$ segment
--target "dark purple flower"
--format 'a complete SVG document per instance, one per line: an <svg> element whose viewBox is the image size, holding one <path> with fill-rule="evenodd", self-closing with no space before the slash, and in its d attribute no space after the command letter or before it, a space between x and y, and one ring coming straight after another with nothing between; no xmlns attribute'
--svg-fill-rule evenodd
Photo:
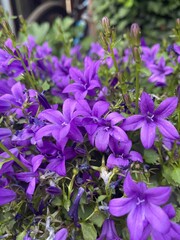
<svg viewBox="0 0 180 240"><path fill-rule="evenodd" d="M4 188L0 187L0 206L1 206L15 200L16 198L16 193L14 191Z"/></svg>
<svg viewBox="0 0 180 240"><path fill-rule="evenodd" d="M51 109L51 107L44 95L43 93L38 93L38 99L41 105L46 109Z"/></svg>
<svg viewBox="0 0 180 240"><path fill-rule="evenodd" d="M99 240L121 240L121 239L118 235L116 230L114 220L110 219L106 219L103 224L102 229L101 235L96 239Z"/></svg>
<svg viewBox="0 0 180 240"><path fill-rule="evenodd" d="M70 209L68 213L70 217L74 220L74 224L77 226L79 226L78 223L78 209L81 198L85 190L83 189L85 188L80 187L78 190L78 194L76 196Z"/></svg>
<svg viewBox="0 0 180 240"><path fill-rule="evenodd" d="M161 209L160 205L165 204L168 200L170 196L171 191L171 187L156 187L148 189L144 182L135 183L130 176L129 172L124 182L124 186L123 187L126 198L125 197L113 199L109 202L109 212L114 216L119 217L125 215L129 212L127 219L127 225L130 232L130 240L140 240L142 236L145 226L148 220L149 225L155 230L163 234L167 234L170 229L170 223L169 218L165 211Z"/></svg>
<svg viewBox="0 0 180 240"><path fill-rule="evenodd" d="M68 236L68 232L66 228L63 228L59 230L55 235L55 239L53 240L66 240Z"/></svg>
<svg viewBox="0 0 180 240"><path fill-rule="evenodd" d="M62 191L60 191L62 190L54 186L49 186L51 187L46 188L46 192L52 195L60 195Z"/></svg>
<svg viewBox="0 0 180 240"><path fill-rule="evenodd" d="M176 44L175 45L174 43L173 48L175 52L178 56L177 60L179 64L180 62L180 46Z"/></svg>
<svg viewBox="0 0 180 240"><path fill-rule="evenodd" d="M157 64L154 64L148 65L149 69L152 73L152 74L149 79L149 81L155 83L157 85L165 85L166 83L166 75L168 75L172 73L173 72L173 68L165 65L165 60L162 56Z"/></svg>
<svg viewBox="0 0 180 240"><path fill-rule="evenodd" d="M175 140L179 138L179 135L175 127L169 121L165 120L165 119L173 113L177 107L178 99L177 97L171 97L166 99L158 106L156 110L154 108L154 103L150 96L150 95L145 92L143 92L139 103L141 114L137 115L131 116L125 120L123 124L120 126L125 130L130 131L134 131L140 128L141 128L140 138L142 143L145 148L151 148L155 140L156 134L156 128L158 128L161 134L165 137L172 140Z"/></svg>
<svg viewBox="0 0 180 240"><path fill-rule="evenodd" d="M107 167L111 169L112 168L116 166L119 167L127 167L130 163L132 161L136 161L143 162L143 160L141 154L135 151L130 151L131 147L132 147L132 143L130 140L126 142L119 142L116 140L111 140L109 146L113 153L110 154L107 160Z"/></svg>

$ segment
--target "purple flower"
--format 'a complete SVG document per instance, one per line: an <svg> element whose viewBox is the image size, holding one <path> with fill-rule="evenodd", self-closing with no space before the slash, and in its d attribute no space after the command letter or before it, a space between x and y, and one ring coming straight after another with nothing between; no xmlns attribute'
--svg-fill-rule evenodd
<svg viewBox="0 0 180 240"><path fill-rule="evenodd" d="M109 212L114 216L119 217L125 215L129 212L127 219L127 225L130 232L130 240L140 240L142 236L145 225L149 223L153 229L163 234L167 234L170 229L170 223L169 218L165 211L162 210L160 206L161 205L167 202L170 196L171 191L171 187L156 187L148 189L145 183L142 182L136 183L132 180L131 176L129 172L124 182L124 186L123 187L126 198L125 197L113 199L109 202Z"/></svg>
<svg viewBox="0 0 180 240"><path fill-rule="evenodd" d="M110 219L106 219L103 224L102 229L101 236L100 234L99 238L96 239L98 240L121 240L121 239L118 235L116 230L114 220Z"/></svg>
<svg viewBox="0 0 180 240"><path fill-rule="evenodd" d="M167 233L163 234L164 233L159 232L151 227L148 223L144 230L142 236L141 240L145 240L148 238L149 234L153 240L159 239L158 240L164 239L169 240L179 240L180 238L180 225L176 224L178 223L170 222L170 229ZM170 204L167 204L163 209L170 219L174 218L176 214L175 211L174 207Z"/></svg>
<svg viewBox="0 0 180 240"><path fill-rule="evenodd" d="M174 43L173 48L175 52L178 56L177 61L178 59L178 63L180 63L180 46L176 44L175 45Z"/></svg>
<svg viewBox="0 0 180 240"><path fill-rule="evenodd" d="M151 47L153 48L145 47L141 47L142 49L142 55L141 57L147 67L151 64L155 63L156 57L157 54L160 48L160 45L158 44L156 44Z"/></svg>
<svg viewBox="0 0 180 240"><path fill-rule="evenodd" d="M43 111L39 114L39 118L42 120L46 120L50 123L40 129L36 132L35 138L38 144L38 141L42 146L42 138L45 136L53 136L54 138L60 146L63 146L65 142L66 143L68 139L67 136L72 140L81 142L83 139L83 137L80 131L77 127L75 123L75 118L74 113L76 106L76 102L70 99L66 99L63 105L62 114L61 112L57 110L49 109Z"/></svg>
<svg viewBox="0 0 180 240"><path fill-rule="evenodd" d="M154 108L154 103L150 96L150 95L145 92L143 92L139 103L141 114L137 115L131 116L125 120L123 124L120 126L125 130L130 131L134 131L140 128L141 128L140 136L141 140L142 143L145 148L151 148L155 140L156 134L156 127L158 128L160 132L164 137L169 139L174 140L179 138L179 135L175 127L168 121L164 119L166 118L172 114L175 110L177 106L178 102L178 98L176 97L171 97L166 99L158 106L156 110Z"/></svg>
<svg viewBox="0 0 180 240"><path fill-rule="evenodd" d="M173 72L173 68L170 67L165 65L165 61L163 57L161 57L158 63L159 64L152 64L148 66L149 68L152 73L152 74L149 79L150 82L156 83L156 85L165 85L166 83L166 75L168 75L172 73Z"/></svg>
<svg viewBox="0 0 180 240"><path fill-rule="evenodd" d="M74 224L77 226L79 226L78 223L78 209L81 198L85 190L83 189L85 188L80 187L78 190L78 194L76 196L70 209L68 213L70 217L74 220Z"/></svg>
<svg viewBox="0 0 180 240"><path fill-rule="evenodd" d="M86 95L95 96L96 94L96 89L100 89L101 87L101 85L97 74L100 63L99 61L93 62L86 58L85 61L85 69L83 72L77 68L73 67L70 70L70 76L74 82L74 83L69 84L63 91L63 93L70 93L70 92L74 93L75 99L82 99L86 97Z"/></svg>
<svg viewBox="0 0 180 240"><path fill-rule="evenodd" d="M0 187L0 206L1 206L10 202L16 199L16 193L14 191Z"/></svg>
<svg viewBox="0 0 180 240"><path fill-rule="evenodd" d="M130 161L136 161L143 162L141 154L135 151L130 151L131 147L132 147L132 143L130 140L126 142L119 142L116 140L111 140L109 146L113 153L110 154L107 160L107 167L111 169L112 168L116 166L119 167L126 167L129 165Z"/></svg>
<svg viewBox="0 0 180 240"><path fill-rule="evenodd" d="M68 232L66 228L63 228L61 229L56 233L55 238L54 240L66 240L68 235Z"/></svg>

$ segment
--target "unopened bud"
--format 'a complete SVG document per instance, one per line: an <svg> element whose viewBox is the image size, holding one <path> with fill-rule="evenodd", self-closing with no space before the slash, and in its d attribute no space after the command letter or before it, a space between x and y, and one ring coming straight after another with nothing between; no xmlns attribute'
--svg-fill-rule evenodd
<svg viewBox="0 0 180 240"><path fill-rule="evenodd" d="M140 46L140 37L141 33L139 25L137 23L133 23L131 26L130 31L130 36L132 43L132 45L136 46Z"/></svg>
<svg viewBox="0 0 180 240"><path fill-rule="evenodd" d="M101 23L102 21L102 25L104 32L104 34L106 38L110 38L111 36L111 32L110 21L108 17L103 17Z"/></svg>
<svg viewBox="0 0 180 240"><path fill-rule="evenodd" d="M105 16L104 18L103 16L101 23L102 21L102 27L105 29L109 29L110 27L110 22L109 18Z"/></svg>
<svg viewBox="0 0 180 240"><path fill-rule="evenodd" d="M114 27L111 29L111 37L112 43L115 43L116 39L116 31Z"/></svg>

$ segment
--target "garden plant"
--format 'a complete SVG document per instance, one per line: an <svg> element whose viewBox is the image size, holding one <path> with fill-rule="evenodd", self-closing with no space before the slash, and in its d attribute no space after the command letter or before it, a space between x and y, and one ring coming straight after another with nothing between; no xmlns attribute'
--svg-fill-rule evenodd
<svg viewBox="0 0 180 240"><path fill-rule="evenodd" d="M180 135L180 19L176 20L168 41L148 46L137 23L133 23L128 33L124 34L123 39L116 39L115 27L111 27L110 21L107 17L103 17L99 34L99 42L92 43L89 49L85 51L80 44L72 47L61 28L60 35L62 40L60 56L55 55L47 42L37 44L36 36L28 35L25 28L21 29L25 36L24 40L16 39L9 26L5 17L1 17L1 38L0 63L0 180L0 239L6 239L29 240L33 239L60 240L129 240L144 240L148 239L159 240L180 240L180 208Z"/></svg>

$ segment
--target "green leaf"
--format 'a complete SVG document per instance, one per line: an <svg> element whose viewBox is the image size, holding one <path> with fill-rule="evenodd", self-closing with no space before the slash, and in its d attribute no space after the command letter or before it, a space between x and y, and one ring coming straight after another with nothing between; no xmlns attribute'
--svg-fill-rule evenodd
<svg viewBox="0 0 180 240"><path fill-rule="evenodd" d="M46 80L42 85L42 89L45 91L49 90L50 86L48 82Z"/></svg>
<svg viewBox="0 0 180 240"><path fill-rule="evenodd" d="M148 76L152 75L151 74L151 72L149 71L150 70L144 67L141 67L140 70L140 72Z"/></svg>
<svg viewBox="0 0 180 240"><path fill-rule="evenodd" d="M102 225L104 221L107 217L106 215L99 211L95 213L90 219L91 222L100 228Z"/></svg>
<svg viewBox="0 0 180 240"><path fill-rule="evenodd" d="M25 229L23 232L19 234L16 238L16 240L23 240L26 234L26 233Z"/></svg>
<svg viewBox="0 0 180 240"><path fill-rule="evenodd" d="M180 168L178 167L176 168L172 171L172 175L171 175L173 180L180 185Z"/></svg>
<svg viewBox="0 0 180 240"><path fill-rule="evenodd" d="M155 151L151 149L149 150L145 149L144 152L144 158L146 163L153 164L157 163L159 160L159 156Z"/></svg>
<svg viewBox="0 0 180 240"><path fill-rule="evenodd" d="M91 223L81 223L82 235L83 233L84 240L96 240L97 236L97 233L95 228L93 224Z"/></svg>

